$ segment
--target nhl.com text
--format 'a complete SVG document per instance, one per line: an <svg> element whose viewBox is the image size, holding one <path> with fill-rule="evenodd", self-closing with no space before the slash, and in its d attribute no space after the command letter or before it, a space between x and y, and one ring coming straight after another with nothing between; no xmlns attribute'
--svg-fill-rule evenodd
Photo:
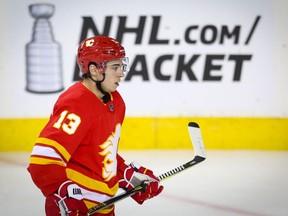
<svg viewBox="0 0 288 216"><path fill-rule="evenodd" d="M250 45L253 41L253 36L255 33L261 16L256 16L248 27L248 31L243 32L243 26L235 24L234 26L210 24L204 25L194 24L188 25L178 38L174 39L169 38L169 35L160 37L159 32L164 25L161 16L139 16L138 21L134 19L135 25L128 24L128 16L106 16L104 20L104 24L101 30L96 24L95 20L90 16L85 16L82 23L80 41L86 38L89 32L93 32L94 35L106 35L111 36L112 26L117 28L115 38L122 43L126 35L133 36L132 43L134 42L136 53L142 45L146 47L146 52L139 51L135 56L129 56L130 62L130 70L126 75L124 81L128 82L134 79L145 81L150 81L152 77L157 80L166 82L179 81L186 79L190 81L207 82L211 81L220 82L225 75L222 71L223 66L229 64L229 75L231 82L240 82L244 71L245 65L251 63L253 55L252 53L238 53L239 45L246 47ZM214 45L226 47L228 43L236 49L234 53L221 52L223 53L194 52L192 47L197 45L206 46L206 49ZM165 50L165 53L158 55L158 57L152 59L149 54L150 47L153 48L157 47L158 50ZM166 52L174 47L183 46L187 47L184 52L175 54L174 51ZM73 81L80 80L78 66L75 63ZM169 70L164 69L164 65L169 66ZM148 35L145 31L149 31ZM149 67L152 63L153 67Z"/></svg>

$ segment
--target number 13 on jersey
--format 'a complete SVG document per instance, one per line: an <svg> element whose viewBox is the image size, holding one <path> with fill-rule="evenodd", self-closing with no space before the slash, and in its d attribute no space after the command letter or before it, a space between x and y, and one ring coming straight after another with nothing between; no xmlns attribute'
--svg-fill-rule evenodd
<svg viewBox="0 0 288 216"><path fill-rule="evenodd" d="M73 113L68 113L68 111L66 110L61 113L59 118L57 122L54 123L53 127L58 129L62 129L65 132L70 135L74 134L81 122L81 118L80 117ZM68 121L68 122L66 121L67 119ZM66 122L68 123L65 123Z"/></svg>

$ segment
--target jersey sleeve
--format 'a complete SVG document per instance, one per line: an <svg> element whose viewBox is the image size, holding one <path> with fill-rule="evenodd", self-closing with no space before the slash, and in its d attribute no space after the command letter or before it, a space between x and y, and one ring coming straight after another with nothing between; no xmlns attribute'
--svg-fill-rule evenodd
<svg viewBox="0 0 288 216"><path fill-rule="evenodd" d="M34 182L40 189L45 196L55 193L62 183L67 180L66 169L66 165L74 151L76 150L87 132L89 128L90 121L89 117L91 118L85 109L85 106L77 103L77 101L61 100L55 103L53 111L47 124L41 132L35 144L30 157L30 161L28 169Z"/></svg>
<svg viewBox="0 0 288 216"><path fill-rule="evenodd" d="M124 173L125 169L129 166L125 163L125 161L118 153L117 155L117 164L118 162L117 171L117 176L119 180L123 178L124 177Z"/></svg>

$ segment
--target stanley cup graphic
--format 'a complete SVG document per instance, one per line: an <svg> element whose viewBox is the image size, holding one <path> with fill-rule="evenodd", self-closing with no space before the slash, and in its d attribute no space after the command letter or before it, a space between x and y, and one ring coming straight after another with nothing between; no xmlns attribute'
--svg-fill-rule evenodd
<svg viewBox="0 0 288 216"><path fill-rule="evenodd" d="M35 20L33 30L32 38L31 42L26 45L26 90L30 92L39 93L51 93L58 92L63 90L63 81L61 65L61 54L60 45L54 41L52 29L49 19L53 14L54 10L54 5L48 4L34 4L29 6L29 10L31 15Z"/></svg>

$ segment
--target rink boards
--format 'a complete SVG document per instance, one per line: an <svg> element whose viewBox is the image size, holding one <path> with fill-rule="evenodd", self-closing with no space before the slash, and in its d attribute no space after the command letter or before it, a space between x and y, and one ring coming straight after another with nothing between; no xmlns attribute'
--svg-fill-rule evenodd
<svg viewBox="0 0 288 216"><path fill-rule="evenodd" d="M122 134L120 144L120 149L180 149L191 148L187 127L188 122L192 121L196 122L200 125L205 145L207 149L243 149L278 150L288 150L288 118L228 118L214 117L210 118L194 117L184 117L180 118L172 117L163 117L159 118L153 117L127 117L124 122L122 129ZM36 118L34 119L0 119L0 151L30 151L41 130L49 119L43 118Z"/></svg>

